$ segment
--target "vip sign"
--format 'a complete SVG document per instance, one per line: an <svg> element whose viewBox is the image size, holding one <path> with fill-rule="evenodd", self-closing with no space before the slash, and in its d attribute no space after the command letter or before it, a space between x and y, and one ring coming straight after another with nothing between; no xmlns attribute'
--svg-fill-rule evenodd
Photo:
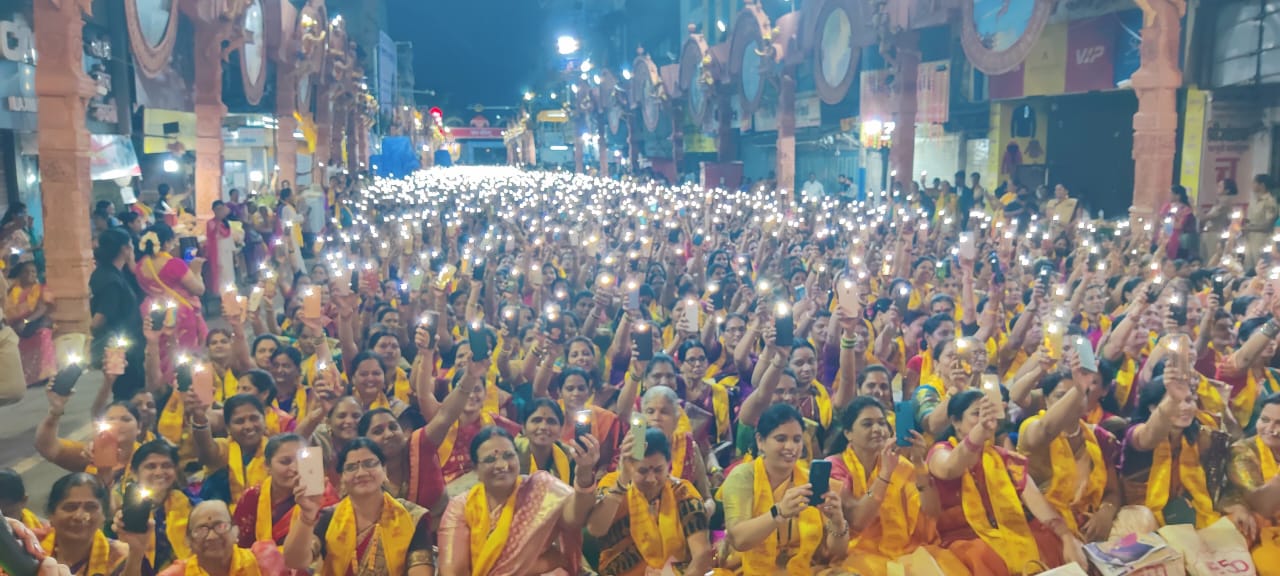
<svg viewBox="0 0 1280 576"><path fill-rule="evenodd" d="M1106 54L1106 47L1102 45L1098 45L1076 50L1075 55L1076 64L1081 66L1093 64Z"/></svg>
<svg viewBox="0 0 1280 576"><path fill-rule="evenodd" d="M18 21L0 21L0 58L11 61L26 62L33 57L34 37L32 29L24 22Z"/></svg>

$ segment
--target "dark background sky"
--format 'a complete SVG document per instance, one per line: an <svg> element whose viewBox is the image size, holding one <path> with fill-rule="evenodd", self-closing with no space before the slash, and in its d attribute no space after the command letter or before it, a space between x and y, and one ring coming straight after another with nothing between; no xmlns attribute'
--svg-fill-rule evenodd
<svg viewBox="0 0 1280 576"><path fill-rule="evenodd" d="M388 0L388 33L396 41L414 42L414 62L417 90L436 90L437 97L419 96L419 104L442 105L447 116L460 115L463 108L478 104L494 106L518 104L523 90L534 77L535 70L547 56L541 48L548 45L543 33L545 16L535 0Z"/></svg>

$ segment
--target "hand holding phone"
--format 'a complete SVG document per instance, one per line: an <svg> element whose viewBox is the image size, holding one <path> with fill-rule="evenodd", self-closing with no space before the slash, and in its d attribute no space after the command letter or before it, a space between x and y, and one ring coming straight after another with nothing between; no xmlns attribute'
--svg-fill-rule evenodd
<svg viewBox="0 0 1280 576"><path fill-rule="evenodd" d="M831 462L826 460L813 460L810 465L809 474L809 482L812 491L809 497L809 506L817 506L823 504L825 496L830 490Z"/></svg>
<svg viewBox="0 0 1280 576"><path fill-rule="evenodd" d="M593 416L591 410L582 410L575 413L575 441L585 449L580 440L585 436L590 435L592 431L591 424Z"/></svg>
<svg viewBox="0 0 1280 576"><path fill-rule="evenodd" d="M909 401L900 401L895 404L895 424L896 444L900 447L909 447L913 445L912 440L912 433L915 428L915 406L913 402Z"/></svg>
<svg viewBox="0 0 1280 576"><path fill-rule="evenodd" d="M306 496L320 496L324 494L324 487L325 477L322 450L305 448L299 452L298 465L298 479Z"/></svg>
<svg viewBox="0 0 1280 576"><path fill-rule="evenodd" d="M780 347L790 347L794 345L794 318L790 312L790 307L783 303L779 303L776 307L775 314L775 344Z"/></svg>
<svg viewBox="0 0 1280 576"><path fill-rule="evenodd" d="M214 387L214 375L211 367L207 366L199 365L192 370L192 390L200 401L201 405L207 407L213 404L214 396L215 392Z"/></svg>
<svg viewBox="0 0 1280 576"><path fill-rule="evenodd" d="M74 356L69 359L68 364L55 375L51 390L60 396L67 397L71 395L77 382L83 373L84 369L80 362L79 358Z"/></svg>
<svg viewBox="0 0 1280 576"><path fill-rule="evenodd" d="M42 561L30 553L25 545L14 532L8 521L0 521L0 567L11 576L37 576Z"/></svg>
<svg viewBox="0 0 1280 576"><path fill-rule="evenodd" d="M125 531L136 534L143 534L147 532L153 506L150 490L135 482L128 485L123 495L122 510L123 527Z"/></svg>
<svg viewBox="0 0 1280 576"><path fill-rule="evenodd" d="M119 442L110 425L105 422L97 423L98 431L93 440L92 460L95 467L102 471L113 470L120 465L119 458Z"/></svg>

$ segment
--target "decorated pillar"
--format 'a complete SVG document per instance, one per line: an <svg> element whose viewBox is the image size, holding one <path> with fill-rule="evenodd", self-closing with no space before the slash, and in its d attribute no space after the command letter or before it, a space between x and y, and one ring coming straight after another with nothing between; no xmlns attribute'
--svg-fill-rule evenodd
<svg viewBox="0 0 1280 576"><path fill-rule="evenodd" d="M275 136L276 158L279 179L288 181L292 184L296 182L297 172L297 140L294 135L299 126L295 115L297 92L296 79L292 70L285 70L283 66L278 69L276 88L276 114L278 126Z"/></svg>
<svg viewBox="0 0 1280 576"><path fill-rule="evenodd" d="M918 70L921 56L918 48L919 36L917 32L902 32L895 37L896 49L895 85L893 91L897 104L895 123L889 159L891 174L896 171L898 181L905 183L913 180L913 170L917 100L916 90Z"/></svg>
<svg viewBox="0 0 1280 576"><path fill-rule="evenodd" d="M196 136L195 210L198 221L203 222L212 217L212 202L223 198L222 182L223 152L222 122L228 110L222 100L222 32L216 24L201 23L196 26L195 92Z"/></svg>
<svg viewBox="0 0 1280 576"><path fill-rule="evenodd" d="M732 162L737 160L737 136L734 132L732 125L733 114L732 99L732 93L727 90L722 90L717 100L718 140L718 162Z"/></svg>
<svg viewBox="0 0 1280 576"><path fill-rule="evenodd" d="M670 109L672 128L672 156L673 166L676 176L674 183L677 184L681 181L681 173L684 156L684 136L683 131L684 127L682 107L677 99L670 99L671 104Z"/></svg>
<svg viewBox="0 0 1280 576"><path fill-rule="evenodd" d="M36 67L36 90L38 97L38 127L41 186L44 202L45 230L58 231L46 235L47 278L55 304L53 319L58 333L88 333L90 316L88 282L92 270L91 231L85 224L89 216L91 191L88 129L86 125L86 106L96 87L83 71L82 11L87 12L91 7L89 0L34 0L35 47L40 57L40 65Z"/></svg>
<svg viewBox="0 0 1280 576"><path fill-rule="evenodd" d="M608 129L607 122L603 120L598 123L598 148L599 172L598 176L602 178L609 178L609 161L611 153L609 149L608 138Z"/></svg>
<svg viewBox="0 0 1280 576"><path fill-rule="evenodd" d="M580 174L585 172L584 150L585 146L585 142L583 142L583 126L582 117L580 113L570 109L573 131L572 135L574 159L574 172Z"/></svg>
<svg viewBox="0 0 1280 576"><path fill-rule="evenodd" d="M316 114L316 141L313 154L312 182L323 182L327 180L324 176L326 166L331 163L332 125L333 112L331 99L332 89L327 87L322 87L317 91Z"/></svg>
<svg viewBox="0 0 1280 576"><path fill-rule="evenodd" d="M1173 162L1175 153L1178 118L1176 99L1178 89L1182 83L1182 73L1179 63L1181 20L1186 11L1186 0L1139 0L1138 4L1143 9L1145 21L1141 34L1140 67L1132 76L1132 86L1138 98L1138 112L1133 116L1134 136L1133 156L1135 163L1135 186L1131 217L1152 219L1170 193L1173 182Z"/></svg>
<svg viewBox="0 0 1280 576"><path fill-rule="evenodd" d="M794 197L795 187L795 113L796 69L789 67L779 76L779 94L777 107L776 166L777 188L780 194L785 194L784 201Z"/></svg>

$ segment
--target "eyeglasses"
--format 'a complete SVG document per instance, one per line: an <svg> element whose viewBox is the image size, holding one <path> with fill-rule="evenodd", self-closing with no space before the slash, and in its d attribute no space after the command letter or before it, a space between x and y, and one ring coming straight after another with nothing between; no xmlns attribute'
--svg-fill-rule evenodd
<svg viewBox="0 0 1280 576"><path fill-rule="evenodd" d="M360 469L371 470L379 468L382 464L382 462L376 459L368 459L363 461L346 463L343 467L342 471L344 474L355 473Z"/></svg>
<svg viewBox="0 0 1280 576"><path fill-rule="evenodd" d="M231 527L231 522L218 522L211 525L204 525L192 528L191 531L193 538L197 540L207 538L211 532L220 535L224 535L228 533Z"/></svg>
<svg viewBox="0 0 1280 576"><path fill-rule="evenodd" d="M492 454L481 459L479 463L486 465L493 465L500 461L513 461L517 460L517 455L513 452L508 451L500 454Z"/></svg>

